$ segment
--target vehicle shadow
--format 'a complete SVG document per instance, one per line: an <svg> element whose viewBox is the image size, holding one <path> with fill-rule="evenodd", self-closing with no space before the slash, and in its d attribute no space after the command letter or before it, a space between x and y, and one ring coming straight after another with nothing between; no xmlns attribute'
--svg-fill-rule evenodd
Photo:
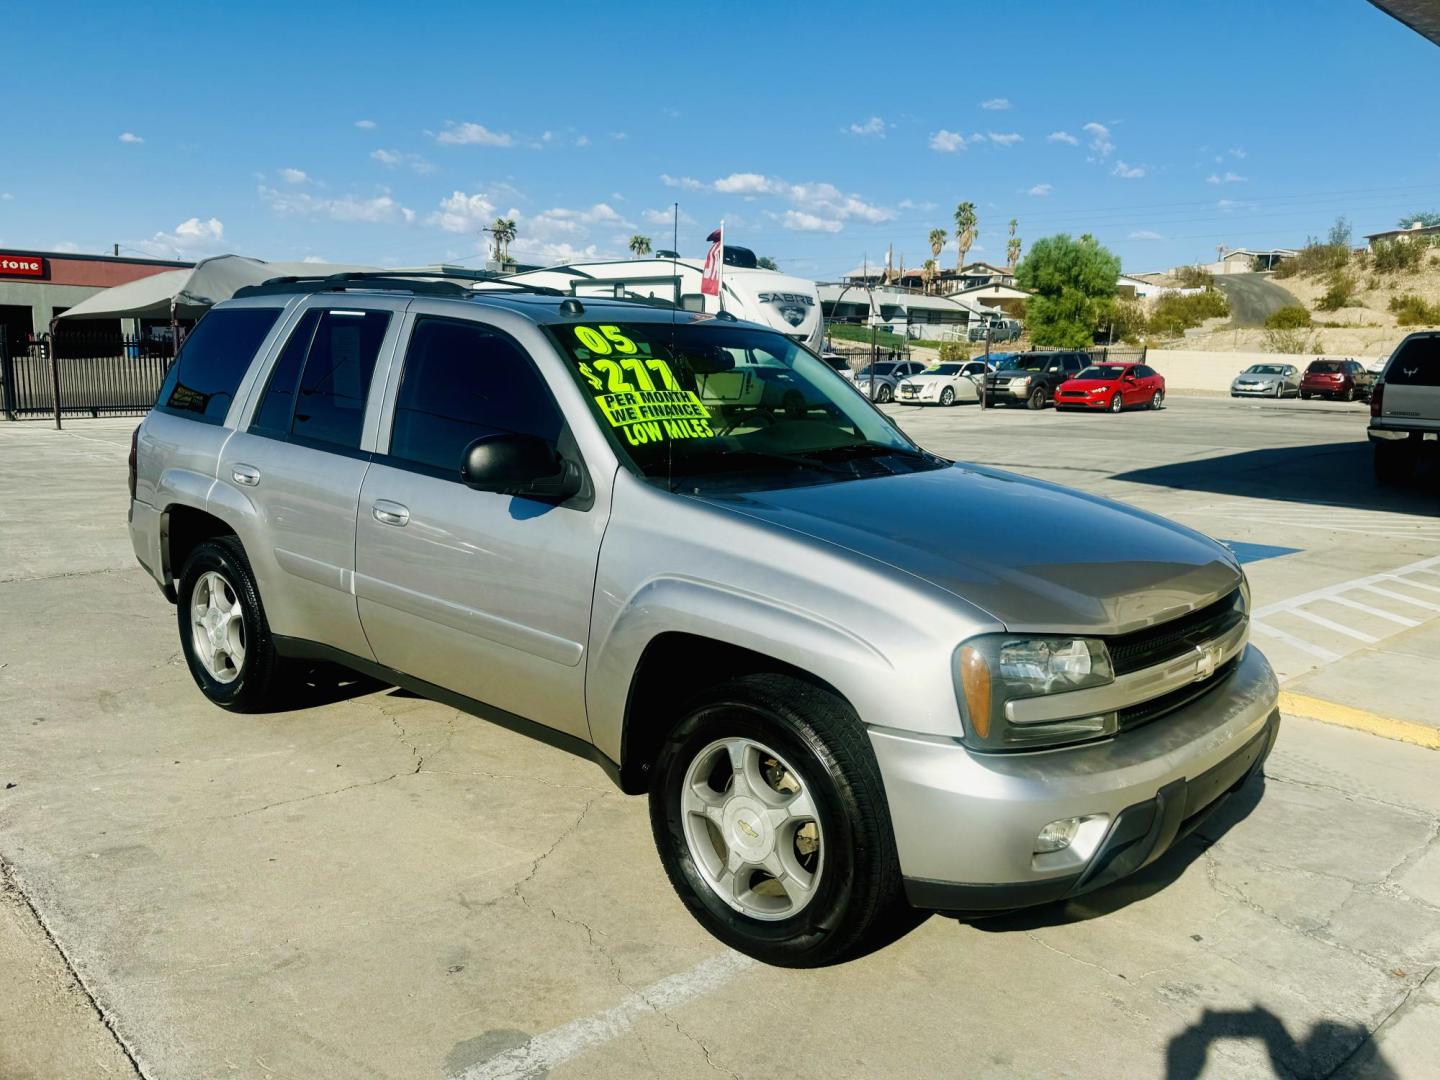
<svg viewBox="0 0 1440 1080"><path fill-rule="evenodd" d="M1196 830L1151 864L1111 885L1072 899L991 916L949 916L987 933L1012 933L1083 922L1108 915L1156 894L1172 884L1231 828L1249 815L1263 797L1265 780L1262 774L1251 778L1212 812Z"/></svg>
<svg viewBox="0 0 1440 1080"><path fill-rule="evenodd" d="M307 662L297 666L288 676L291 680L290 693L281 708L284 712L332 704L384 690L391 685L330 662Z"/></svg>
<svg viewBox="0 0 1440 1080"><path fill-rule="evenodd" d="M1211 1045L1227 1040L1261 1041L1266 1050L1276 1077L1310 1078L1351 1076L1377 1080L1398 1080L1399 1073L1387 1063L1365 1025L1334 1020L1319 1020L1301 1042L1296 1040L1276 1014L1257 1004L1248 1010L1203 1010L1200 1019L1173 1038L1167 1046L1165 1080L1197 1080L1205 1070Z"/></svg>
<svg viewBox="0 0 1440 1080"><path fill-rule="evenodd" d="M1427 454L1407 483L1381 488L1373 478L1372 453L1368 443L1350 441L1310 446L1269 448L1130 470L1113 475L1115 480L1204 493L1434 516L1440 507L1435 498L1440 492L1440 471L1434 460L1439 454Z"/></svg>

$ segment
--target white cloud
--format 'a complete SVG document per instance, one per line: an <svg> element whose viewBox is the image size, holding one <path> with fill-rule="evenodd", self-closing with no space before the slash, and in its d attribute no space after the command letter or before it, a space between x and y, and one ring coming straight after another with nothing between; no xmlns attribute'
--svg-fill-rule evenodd
<svg viewBox="0 0 1440 1080"><path fill-rule="evenodd" d="M586 147L590 145L591 141L588 135L581 134L575 139L574 144L577 147Z"/></svg>
<svg viewBox="0 0 1440 1080"><path fill-rule="evenodd" d="M360 129L369 130L374 129L377 125L373 120L367 119L361 119L354 122L354 126Z"/></svg>
<svg viewBox="0 0 1440 1080"><path fill-rule="evenodd" d="M609 256L619 255L618 251L606 252L593 243L580 247L567 242L548 242L522 237L511 243L509 250L512 256L526 261L548 265L592 261Z"/></svg>
<svg viewBox="0 0 1440 1080"><path fill-rule="evenodd" d="M419 174L427 174L435 171L435 166L421 156L417 154L379 148L375 150L369 155L371 159L376 161L389 168L408 167L413 171Z"/></svg>
<svg viewBox="0 0 1440 1080"><path fill-rule="evenodd" d="M1081 129L1090 135L1090 149L1097 157L1102 159L1108 156L1115 149L1108 127L1097 122L1088 122Z"/></svg>
<svg viewBox="0 0 1440 1080"><path fill-rule="evenodd" d="M883 119L877 116L873 116L861 123L853 123L849 125L849 133L864 137L877 136L883 138L885 134L886 125Z"/></svg>
<svg viewBox="0 0 1440 1080"><path fill-rule="evenodd" d="M1118 177L1129 179L1143 178L1147 172L1146 166L1131 166L1122 160L1118 160L1112 170L1112 174Z"/></svg>
<svg viewBox="0 0 1440 1080"><path fill-rule="evenodd" d="M1207 178L1206 182L1210 184L1221 184L1242 183L1247 181L1247 178L1230 171L1220 174L1212 174Z"/></svg>
<svg viewBox="0 0 1440 1080"><path fill-rule="evenodd" d="M304 263L323 263L327 261L323 257L311 254L313 255L307 255L300 261Z"/></svg>
<svg viewBox="0 0 1440 1080"><path fill-rule="evenodd" d="M1230 148L1227 152L1231 157L1238 159L1244 159L1247 155L1247 151L1243 148Z"/></svg>
<svg viewBox="0 0 1440 1080"><path fill-rule="evenodd" d="M60 253L76 253L81 250L78 244L70 241L62 241L51 246L51 250Z"/></svg>
<svg viewBox="0 0 1440 1080"><path fill-rule="evenodd" d="M284 168L279 171L281 176L287 183L296 184L307 183L310 179L309 175L303 170L292 168Z"/></svg>
<svg viewBox="0 0 1440 1080"><path fill-rule="evenodd" d="M697 190L705 187L702 182L692 177L675 177L668 174L661 174L660 179L665 186L681 188L689 190Z"/></svg>
<svg viewBox="0 0 1440 1080"><path fill-rule="evenodd" d="M1052 185L1048 183L1039 183L1029 188L1027 193L1032 196L1048 196L1052 191Z"/></svg>
<svg viewBox="0 0 1440 1080"><path fill-rule="evenodd" d="M495 215L496 206L486 194L467 194L458 190L440 201L439 208L427 218L427 223L435 225L448 232L465 233L476 233L483 226L488 225Z"/></svg>
<svg viewBox="0 0 1440 1080"><path fill-rule="evenodd" d="M223 239L224 225L219 219L212 217L203 221L196 216L182 222L171 232L157 232L150 239L133 242L130 246L156 257L167 258L191 257L215 252Z"/></svg>
<svg viewBox="0 0 1440 1080"><path fill-rule="evenodd" d="M993 143L1004 146L1009 146L1024 140L1019 133L1000 133L990 132L988 135L989 140Z"/></svg>
<svg viewBox="0 0 1440 1080"><path fill-rule="evenodd" d="M1067 131L1059 130L1049 134L1046 141L1063 143L1074 146L1078 144L1079 141L1077 137Z"/></svg>
<svg viewBox="0 0 1440 1080"><path fill-rule="evenodd" d="M641 217L646 223L659 226L667 226L672 224L674 220L674 208L660 208L658 209L647 209L642 212ZM679 214L679 222L683 225L694 224L694 219L682 210Z"/></svg>
<svg viewBox="0 0 1440 1080"><path fill-rule="evenodd" d="M145 141L142 137L127 131L118 136L120 142L130 144L139 144Z"/></svg>
<svg viewBox="0 0 1440 1080"><path fill-rule="evenodd" d="M1012 107L1011 101L1003 97L999 97L983 101L980 105L981 109L996 111L1007 110Z"/></svg>
<svg viewBox="0 0 1440 1080"><path fill-rule="evenodd" d="M0 201L10 201L14 199L13 194L9 192L0 193Z"/></svg>
<svg viewBox="0 0 1440 1080"><path fill-rule="evenodd" d="M584 209L554 208L543 211L532 220L558 224L565 223L562 227L568 231L572 225L612 224L627 227L633 227L634 223L626 219L606 203L600 202Z"/></svg>
<svg viewBox="0 0 1440 1080"><path fill-rule="evenodd" d="M1128 239L1140 241L1157 241L1165 239L1161 234L1150 230L1138 230L1132 232L1128 235Z"/></svg>
<svg viewBox="0 0 1440 1080"><path fill-rule="evenodd" d="M443 144L460 145L482 145L496 147L511 147L514 142L513 136L507 133L492 131L483 125L471 122L458 123L447 121L444 129L435 135L436 141Z"/></svg>
<svg viewBox="0 0 1440 1080"><path fill-rule="evenodd" d="M942 129L930 137L929 148L935 151L949 153L965 149L968 142L963 134Z"/></svg>
<svg viewBox="0 0 1440 1080"><path fill-rule="evenodd" d="M286 192L260 185L259 192L261 199L277 213L288 216L321 217L344 222L361 222L382 223L400 221L408 224L415 220L415 212L402 205L387 193L368 198L346 195L335 198L321 198L306 192Z"/></svg>
<svg viewBox="0 0 1440 1080"><path fill-rule="evenodd" d="M938 204L929 201L921 202L917 202L908 198L902 200L897 204L899 209L906 210L916 209L927 212L936 209Z"/></svg>
<svg viewBox="0 0 1440 1080"><path fill-rule="evenodd" d="M750 196L781 193L787 186L784 181L753 173L734 173L726 177L718 179L712 185L715 191L725 194L737 194Z"/></svg>
<svg viewBox="0 0 1440 1080"><path fill-rule="evenodd" d="M629 138L628 133L623 131L610 132L610 139L617 141L623 141Z"/></svg>
<svg viewBox="0 0 1440 1080"><path fill-rule="evenodd" d="M822 218L811 213L793 210L786 210L781 219L784 228L796 231L837 233L843 228L843 221Z"/></svg>

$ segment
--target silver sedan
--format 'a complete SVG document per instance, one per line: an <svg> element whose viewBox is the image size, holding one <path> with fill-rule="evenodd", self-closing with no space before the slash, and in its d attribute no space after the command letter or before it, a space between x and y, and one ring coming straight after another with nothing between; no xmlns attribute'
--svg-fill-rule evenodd
<svg viewBox="0 0 1440 1080"><path fill-rule="evenodd" d="M1299 395L1301 373L1295 365L1276 363L1261 363L1252 365L1236 376L1231 385L1230 392L1232 397L1249 396L1263 396L1279 398Z"/></svg>

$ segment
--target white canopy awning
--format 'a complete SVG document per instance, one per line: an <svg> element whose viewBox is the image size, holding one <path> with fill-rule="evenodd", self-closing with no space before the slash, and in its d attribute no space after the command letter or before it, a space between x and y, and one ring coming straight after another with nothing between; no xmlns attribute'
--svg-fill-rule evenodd
<svg viewBox="0 0 1440 1080"><path fill-rule="evenodd" d="M365 266L302 262L271 262L234 255L223 255L202 260L190 268L163 272L104 290L75 305L61 315L61 319L115 318L196 319L212 306L233 296L240 288L284 276L310 276L377 269Z"/></svg>

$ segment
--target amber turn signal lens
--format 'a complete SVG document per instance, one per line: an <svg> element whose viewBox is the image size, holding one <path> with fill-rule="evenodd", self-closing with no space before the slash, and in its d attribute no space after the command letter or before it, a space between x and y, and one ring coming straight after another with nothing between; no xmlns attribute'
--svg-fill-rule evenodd
<svg viewBox="0 0 1440 1080"><path fill-rule="evenodd" d="M963 646L960 652L960 671L962 688L966 703L969 722L975 734L982 739L989 737L991 716L991 677L986 659L980 651L970 646Z"/></svg>

